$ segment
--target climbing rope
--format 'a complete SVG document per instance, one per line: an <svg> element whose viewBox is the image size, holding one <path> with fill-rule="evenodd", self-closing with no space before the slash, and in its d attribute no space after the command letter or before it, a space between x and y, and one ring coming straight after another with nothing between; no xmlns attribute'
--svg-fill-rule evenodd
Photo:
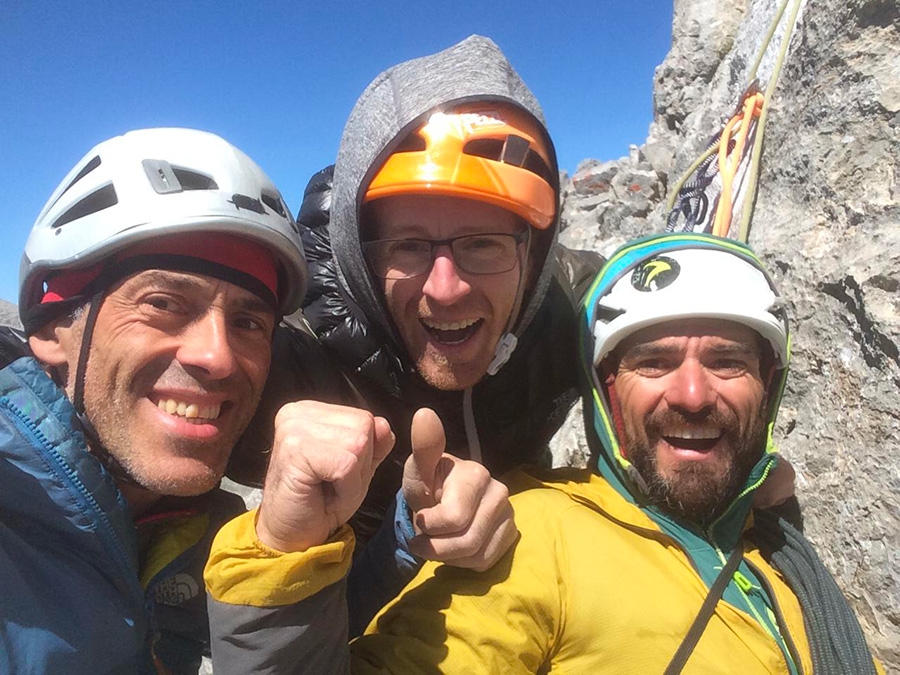
<svg viewBox="0 0 900 675"><path fill-rule="evenodd" d="M667 204L669 213L666 231L701 231L725 237L729 235L735 210L734 203L743 192L739 230L736 238L746 243L749 237L750 223L756 196L765 125L769 103L780 75L800 9L805 0L782 0L775 14L748 75L751 82L742 95L734 113L724 126L721 132L715 135L705 150L690 166L672 188ZM756 82L757 72L791 1L793 5L765 93L761 93ZM714 190L713 183L717 176L721 185L718 195L709 196ZM752 139L752 147L749 151L749 166L746 162L748 143ZM685 222L679 227L678 221L682 216Z"/></svg>

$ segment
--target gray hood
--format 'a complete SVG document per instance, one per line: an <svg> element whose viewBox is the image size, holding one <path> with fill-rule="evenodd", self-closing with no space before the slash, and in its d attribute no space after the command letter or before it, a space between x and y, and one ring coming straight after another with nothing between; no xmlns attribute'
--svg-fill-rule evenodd
<svg viewBox="0 0 900 675"><path fill-rule="evenodd" d="M377 76L358 99L345 126L335 166L330 234L340 283L373 327L377 326L392 339L405 360L406 352L384 307L380 290L370 275L361 251L359 216L365 189L400 140L436 110L448 109L470 101L506 102L524 109L537 119L547 139L555 192L559 192L557 162L539 103L494 42L482 36L473 36L441 52L396 65ZM540 256L541 272L525 301L513 331L518 337L530 322L545 295L550 276L548 259L557 242L559 205L553 226L543 232L533 231L532 255Z"/></svg>

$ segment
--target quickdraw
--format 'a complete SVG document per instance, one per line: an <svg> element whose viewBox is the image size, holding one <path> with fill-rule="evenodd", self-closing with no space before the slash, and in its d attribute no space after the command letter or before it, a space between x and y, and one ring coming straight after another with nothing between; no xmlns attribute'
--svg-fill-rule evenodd
<svg viewBox="0 0 900 675"><path fill-rule="evenodd" d="M724 237L730 236L744 243L748 241L751 218L756 197L763 138L768 109L776 86L801 8L806 0L781 0L749 74L750 84L741 96L734 113L711 139L705 150L691 165L673 186L667 203L668 213L666 231L704 232ZM757 72L790 2L792 7L766 91L762 93L756 80ZM742 216L736 237L731 235L732 224L738 212Z"/></svg>

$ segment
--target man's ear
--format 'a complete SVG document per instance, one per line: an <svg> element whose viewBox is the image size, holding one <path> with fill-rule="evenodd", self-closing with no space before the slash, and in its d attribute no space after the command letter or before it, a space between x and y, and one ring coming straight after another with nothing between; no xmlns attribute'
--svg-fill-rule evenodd
<svg viewBox="0 0 900 675"><path fill-rule="evenodd" d="M67 362L67 354L63 342L56 329L56 326L52 325L43 327L28 338L29 345L34 356L42 363L49 366L59 366Z"/></svg>
<svg viewBox="0 0 900 675"><path fill-rule="evenodd" d="M64 373L70 365L74 367L75 360L78 356L81 336L80 323L71 316L66 316L53 321L42 327L28 338L30 348L37 360L47 367L58 368Z"/></svg>

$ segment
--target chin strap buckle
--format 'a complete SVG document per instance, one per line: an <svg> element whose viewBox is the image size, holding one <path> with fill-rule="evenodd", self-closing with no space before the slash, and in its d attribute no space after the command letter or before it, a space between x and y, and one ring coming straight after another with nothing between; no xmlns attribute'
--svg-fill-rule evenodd
<svg viewBox="0 0 900 675"><path fill-rule="evenodd" d="M517 337L511 333L506 333L499 341L493 358L487 369L487 374L492 376L496 374L499 370L510 358L517 345Z"/></svg>

